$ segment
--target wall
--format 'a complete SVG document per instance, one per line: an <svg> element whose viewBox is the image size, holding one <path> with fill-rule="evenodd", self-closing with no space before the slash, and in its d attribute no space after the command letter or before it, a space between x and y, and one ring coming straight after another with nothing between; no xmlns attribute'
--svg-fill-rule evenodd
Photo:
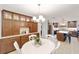
<svg viewBox="0 0 79 59"><path fill-rule="evenodd" d="M47 18L44 23L43 21L42 28L42 37L45 38L46 38L46 36L48 33L48 23Z"/></svg>
<svg viewBox="0 0 79 59"><path fill-rule="evenodd" d="M1 25L2 25L1 12L0 12L0 37L1 37L1 29L2 29L2 26ZM1 10L0 10L1 11Z"/></svg>
<svg viewBox="0 0 79 59"><path fill-rule="evenodd" d="M63 19L66 21L66 25L67 23L67 21L77 21L77 27L79 24L79 17L78 16L74 16L70 15L72 16L68 16L56 17L50 19L50 21L49 19L50 23L56 22L61 23Z"/></svg>

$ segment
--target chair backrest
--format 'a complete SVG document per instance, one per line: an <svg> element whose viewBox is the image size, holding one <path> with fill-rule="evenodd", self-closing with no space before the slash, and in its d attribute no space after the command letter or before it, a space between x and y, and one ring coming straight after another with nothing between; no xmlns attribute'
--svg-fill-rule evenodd
<svg viewBox="0 0 79 59"><path fill-rule="evenodd" d="M55 44L55 48L51 53L51 54L54 53L55 53L55 52L60 46L60 40L59 42L56 38L56 36L48 35L48 38L51 39L49 37L51 37L52 40L51 41Z"/></svg>
<svg viewBox="0 0 79 59"><path fill-rule="evenodd" d="M51 55L52 54L56 53L57 49L59 48L61 44L60 45L60 41L55 41L54 44L55 42L55 46L54 50L51 51Z"/></svg>
<svg viewBox="0 0 79 59"><path fill-rule="evenodd" d="M55 36L49 34L45 36L47 37L47 39L51 40L55 40L56 39Z"/></svg>
<svg viewBox="0 0 79 59"><path fill-rule="evenodd" d="M20 55L21 51L17 42L15 41L13 45L14 45L14 46L17 51L17 53L19 53Z"/></svg>
<svg viewBox="0 0 79 59"><path fill-rule="evenodd" d="M60 46L60 41L57 41L56 44L55 49L58 49Z"/></svg>
<svg viewBox="0 0 79 59"><path fill-rule="evenodd" d="M57 40L60 41L65 41L65 37L63 33L57 32Z"/></svg>
<svg viewBox="0 0 79 59"><path fill-rule="evenodd" d="M30 35L29 38L29 40L32 40L36 37L38 36L35 35Z"/></svg>

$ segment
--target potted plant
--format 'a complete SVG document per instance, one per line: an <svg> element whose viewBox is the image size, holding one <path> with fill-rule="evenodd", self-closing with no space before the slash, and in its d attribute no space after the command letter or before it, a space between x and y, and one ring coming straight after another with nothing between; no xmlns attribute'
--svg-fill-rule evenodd
<svg viewBox="0 0 79 59"><path fill-rule="evenodd" d="M35 41L35 45L41 46L39 45L41 45L41 41L39 37L37 35L34 39Z"/></svg>

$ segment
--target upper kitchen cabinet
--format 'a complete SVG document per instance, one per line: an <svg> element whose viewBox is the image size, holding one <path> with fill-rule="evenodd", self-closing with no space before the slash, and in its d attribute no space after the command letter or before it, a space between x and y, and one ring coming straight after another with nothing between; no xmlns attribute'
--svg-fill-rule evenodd
<svg viewBox="0 0 79 59"><path fill-rule="evenodd" d="M11 25L12 29L11 32L12 30L12 35L19 35L20 33L20 22L18 21L13 21Z"/></svg>
<svg viewBox="0 0 79 59"><path fill-rule="evenodd" d="M32 21L32 17L30 16L25 15L13 12L5 10L3 10L2 13L2 36L6 36L15 35L19 35L20 34L20 30L23 29L22 31L25 32L26 29L29 28L29 32L32 33L33 32L37 32L37 23L33 22Z"/></svg>
<svg viewBox="0 0 79 59"><path fill-rule="evenodd" d="M25 21L26 19L26 17L22 15L20 15L20 21Z"/></svg>
<svg viewBox="0 0 79 59"><path fill-rule="evenodd" d="M29 22L31 19L27 17L26 18L26 22Z"/></svg>
<svg viewBox="0 0 79 59"><path fill-rule="evenodd" d="M19 14L13 13L13 18L11 26L12 28L12 34L14 35L18 35L20 32L20 19Z"/></svg>
<svg viewBox="0 0 79 59"><path fill-rule="evenodd" d="M11 20L12 18L12 13L4 10L3 9L2 14L3 18L7 20Z"/></svg>
<svg viewBox="0 0 79 59"><path fill-rule="evenodd" d="M11 26L12 22L11 23L12 19L12 13L11 13L7 11L3 10L2 13L2 36L5 36L12 35L11 30L12 30Z"/></svg>
<svg viewBox="0 0 79 59"><path fill-rule="evenodd" d="M12 31L10 30L12 30L11 25L12 24L10 20L3 20L2 23L2 36L8 36L12 35Z"/></svg>
<svg viewBox="0 0 79 59"><path fill-rule="evenodd" d="M25 27L25 25L26 17L22 15L20 15L20 27Z"/></svg>
<svg viewBox="0 0 79 59"><path fill-rule="evenodd" d="M19 21L20 19L19 15L17 14L13 14L13 20L15 20Z"/></svg>

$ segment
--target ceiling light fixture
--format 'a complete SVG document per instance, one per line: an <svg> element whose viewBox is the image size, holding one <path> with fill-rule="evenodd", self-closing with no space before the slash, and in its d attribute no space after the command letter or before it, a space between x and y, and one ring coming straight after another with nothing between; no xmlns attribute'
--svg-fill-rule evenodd
<svg viewBox="0 0 79 59"><path fill-rule="evenodd" d="M40 15L40 6L42 5L38 4L39 11L39 15L38 18L35 16L34 15L32 19L34 20L32 21L39 22L44 22L45 21L45 17L44 19L43 15Z"/></svg>

